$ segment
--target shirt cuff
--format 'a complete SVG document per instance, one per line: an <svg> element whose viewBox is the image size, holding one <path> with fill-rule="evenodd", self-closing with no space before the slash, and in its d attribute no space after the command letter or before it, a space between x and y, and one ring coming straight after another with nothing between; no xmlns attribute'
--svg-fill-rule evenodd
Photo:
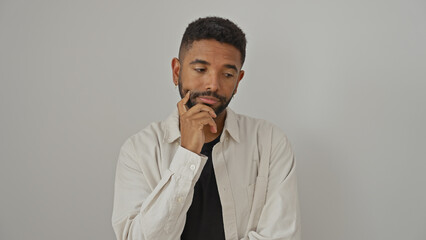
<svg viewBox="0 0 426 240"><path fill-rule="evenodd" d="M172 173L185 179L191 180L196 179L197 181L199 177L205 164L208 158L203 155L199 155L181 146L179 146L176 152L169 168Z"/></svg>

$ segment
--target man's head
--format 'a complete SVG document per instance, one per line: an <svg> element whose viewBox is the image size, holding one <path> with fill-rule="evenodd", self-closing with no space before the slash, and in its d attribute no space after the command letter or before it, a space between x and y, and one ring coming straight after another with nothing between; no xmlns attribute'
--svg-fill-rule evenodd
<svg viewBox="0 0 426 240"><path fill-rule="evenodd" d="M179 86L179 91L182 98L189 91L191 91L190 99L187 104L189 108L198 103L203 103L213 108L218 116L225 110L231 99L236 92L239 82L245 74L241 69L245 59L246 38L241 29L229 20L216 17L208 17L206 18L201 18L189 24L183 36L179 52L179 59L175 58L172 60L173 80L175 84Z"/></svg>
<svg viewBox="0 0 426 240"><path fill-rule="evenodd" d="M244 33L237 25L230 21L230 20L218 17L207 17L205 18L200 18L196 20L189 24L184 33L182 38L180 47L179 52L179 59L183 59L186 52L191 46L194 41L209 39L213 39L221 43L226 43L231 45L238 49L241 55L241 67L245 61L246 51L246 38Z"/></svg>

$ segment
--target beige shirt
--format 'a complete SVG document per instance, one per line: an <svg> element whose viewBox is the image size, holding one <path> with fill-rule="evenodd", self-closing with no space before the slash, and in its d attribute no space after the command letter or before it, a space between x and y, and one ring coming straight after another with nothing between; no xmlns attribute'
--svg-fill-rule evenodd
<svg viewBox="0 0 426 240"><path fill-rule="evenodd" d="M223 131L219 142L213 147L212 158L222 208L225 236L227 240L264 240L268 239L281 240L300 240L300 218L294 156L290 144L285 135L278 127L265 121L237 114L227 107L227 114ZM163 122L153 123L127 140L123 145L120 152L116 171L114 201L112 223L117 239L122 240L179 240L184 227L187 211L191 205L194 187L207 160L206 156L196 154L180 146L179 116L177 110Z"/></svg>

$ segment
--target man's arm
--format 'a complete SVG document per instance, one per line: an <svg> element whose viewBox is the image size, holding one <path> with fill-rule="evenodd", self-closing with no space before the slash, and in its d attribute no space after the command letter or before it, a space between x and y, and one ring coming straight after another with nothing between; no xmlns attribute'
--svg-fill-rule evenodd
<svg viewBox="0 0 426 240"><path fill-rule="evenodd" d="M147 163L157 163L157 154L153 153L148 154L153 146L144 146L144 153L137 155L133 144L129 141L124 144L120 153L116 173L114 206L112 222L118 240L171 239L179 239L184 227L187 212L192 202L193 189L207 160L206 156L199 155L205 139L203 129L205 125L210 125L210 130L216 132L217 128L213 118L217 116L209 106L198 104L188 110L185 104L189 99L189 91L177 105L179 113L181 137L181 145L172 159L170 167L166 170L158 184L154 187L150 187L149 177L155 170L156 164L151 168L142 169L137 162ZM154 137L148 137L140 144L148 144Z"/></svg>
<svg viewBox="0 0 426 240"><path fill-rule="evenodd" d="M265 203L262 209L257 227L248 233L244 240L301 240L300 215L295 167L294 155L289 142L285 135L277 141L272 141L273 144L271 150L269 172ZM281 131L274 130L272 134L276 137L281 136Z"/></svg>
<svg viewBox="0 0 426 240"><path fill-rule="evenodd" d="M138 159L135 149L131 141L127 141L121 149L118 161L115 180L114 204L113 211L112 222L115 233L118 240L173 239L179 239L184 226L187 211L191 203L194 186L200 175L207 158L196 154L181 147L178 148L175 154L168 170L166 170L158 184L152 189L147 178L139 166L138 161L155 161L155 159Z"/></svg>

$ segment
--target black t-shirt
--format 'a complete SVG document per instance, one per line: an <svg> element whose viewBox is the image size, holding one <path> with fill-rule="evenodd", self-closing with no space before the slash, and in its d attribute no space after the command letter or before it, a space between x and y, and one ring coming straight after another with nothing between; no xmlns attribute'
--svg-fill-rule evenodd
<svg viewBox="0 0 426 240"><path fill-rule="evenodd" d="M222 213L222 208L219 196L215 175L212 162L212 150L214 145L219 142L220 134L216 139L211 142L204 144L201 153L208 157L208 159L194 188L194 194L192 203L188 211L185 226L181 238L183 240L224 240L225 238Z"/></svg>

